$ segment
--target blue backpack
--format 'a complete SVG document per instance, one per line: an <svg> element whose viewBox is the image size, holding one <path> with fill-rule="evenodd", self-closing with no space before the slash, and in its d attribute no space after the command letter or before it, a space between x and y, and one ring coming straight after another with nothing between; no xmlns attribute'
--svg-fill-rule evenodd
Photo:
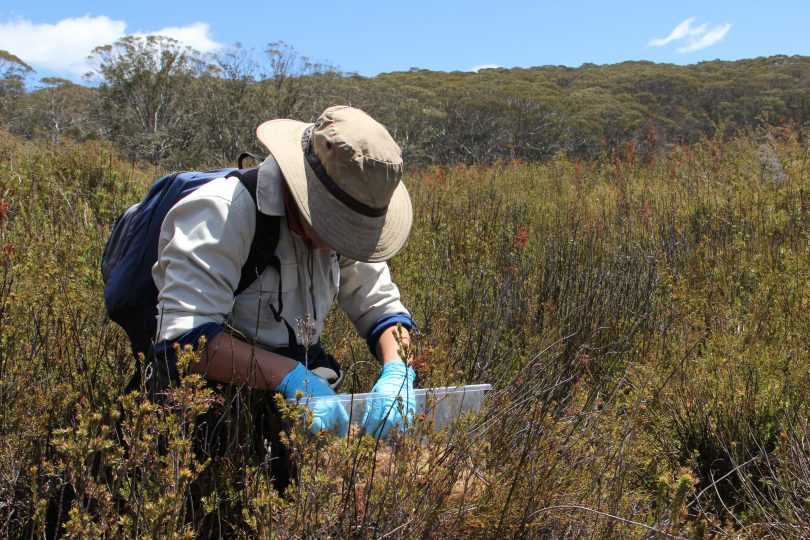
<svg viewBox="0 0 810 540"><path fill-rule="evenodd" d="M142 201L131 206L116 220L101 259L102 278L105 284L104 299L108 316L126 331L134 354L143 353L147 358L154 352L158 292L151 275L152 268L157 260L160 229L166 214L178 201L201 186L217 178L236 176L248 190L255 203L258 169L225 168L204 172L181 172L164 176L152 186ZM247 260L242 267L240 280L234 296L246 289L269 264L280 271L280 261L274 252L278 242L280 217L262 214L257 210L256 229Z"/></svg>

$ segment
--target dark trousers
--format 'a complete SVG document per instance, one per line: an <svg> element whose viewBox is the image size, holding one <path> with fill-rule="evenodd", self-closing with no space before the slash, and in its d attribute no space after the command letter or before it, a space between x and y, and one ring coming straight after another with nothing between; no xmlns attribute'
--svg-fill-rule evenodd
<svg viewBox="0 0 810 540"><path fill-rule="evenodd" d="M244 465L251 463L259 466L273 483L274 488L283 493L296 472L288 451L281 439L284 426L275 401L275 392L254 390L221 384L209 383L218 397L216 403L196 419L194 450L199 460L211 459L210 465L191 485L189 491L189 517L197 530L204 531L214 525L206 522L215 516L202 516L200 501L213 490L223 488L214 484L220 479L217 470L222 460L226 460L230 468L237 471L233 481L237 484L244 481ZM341 366L318 344L308 350L300 346L292 350L288 348L273 350L278 354L289 357L301 362L336 388L342 380ZM225 511L232 516L241 516L239 500L225 503L230 507ZM241 486L235 485L235 492L241 492Z"/></svg>
<svg viewBox="0 0 810 540"><path fill-rule="evenodd" d="M217 403L197 419L198 443L196 447L201 457L221 458L238 449L256 453L263 457L269 443L272 447L282 427L274 398L275 392L254 390L213 382L208 384L218 396ZM307 368L326 380L333 388L337 388L342 381L342 370L336 360L324 350L319 342L308 350L299 345L295 349L285 348L272 351L305 364Z"/></svg>

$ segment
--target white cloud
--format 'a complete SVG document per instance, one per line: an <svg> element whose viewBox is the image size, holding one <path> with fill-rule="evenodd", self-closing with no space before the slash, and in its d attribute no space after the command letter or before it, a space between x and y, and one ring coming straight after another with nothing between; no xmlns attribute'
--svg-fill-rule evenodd
<svg viewBox="0 0 810 540"><path fill-rule="evenodd" d="M0 23L0 49L11 52L36 69L63 74L81 76L91 68L87 62L87 57L95 47L111 43L127 35L125 21L111 19L105 16L86 16L64 19L54 24L36 24L24 19L17 19ZM169 27L151 32L139 32L135 34L139 36L152 35L166 35L203 52L211 52L222 46L210 37L210 28L208 24L199 22L187 26L179 27Z"/></svg>
<svg viewBox="0 0 810 540"><path fill-rule="evenodd" d="M730 22L723 25L712 29L693 39L689 39L686 45L677 49L677 52L684 53L706 48L719 42L727 35L731 28Z"/></svg>
<svg viewBox="0 0 810 540"><path fill-rule="evenodd" d="M477 72L483 69L496 69L502 67L496 64L480 64L482 65L477 65L472 67L469 71Z"/></svg>
<svg viewBox="0 0 810 540"><path fill-rule="evenodd" d="M647 45L656 47L666 45L674 41L683 43L684 44L676 49L678 53L683 53L690 52L705 48L720 42L729 32L732 25L728 23L711 28L705 23L695 27L692 26L696 17L691 17L678 24L666 38L656 38L648 41Z"/></svg>
<svg viewBox="0 0 810 540"><path fill-rule="evenodd" d="M206 23L199 22L183 27L168 27L152 32L134 34L139 36L152 35L160 35L170 37L203 53L216 51L223 45L210 38L210 26Z"/></svg>
<svg viewBox="0 0 810 540"><path fill-rule="evenodd" d="M84 17L63 19L55 24L37 24L21 19L0 23L0 48L11 52L36 69L42 69L80 75L88 69L86 58L95 46L112 42L124 35L126 24L122 21L115 21L103 16L97 17L84 16Z"/></svg>
<svg viewBox="0 0 810 540"><path fill-rule="evenodd" d="M689 33L691 25L695 19L693 16L692 18L687 19L676 26L670 34L665 38L659 38L648 41L648 45L653 46L662 46L671 42L671 41L683 39Z"/></svg>

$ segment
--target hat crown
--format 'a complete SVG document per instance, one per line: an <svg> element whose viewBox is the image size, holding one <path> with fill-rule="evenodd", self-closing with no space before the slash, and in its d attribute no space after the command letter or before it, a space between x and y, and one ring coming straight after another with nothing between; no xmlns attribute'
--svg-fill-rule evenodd
<svg viewBox="0 0 810 540"><path fill-rule="evenodd" d="M321 163L331 179L344 191L353 198L372 208L386 208L401 180L403 165L400 149L384 126L359 109L346 106L335 106L326 110L313 125L311 135L312 151Z"/></svg>
<svg viewBox="0 0 810 540"><path fill-rule="evenodd" d="M257 137L268 148L275 159L303 220L310 225L324 243L348 259L370 262L384 261L394 256L405 243L413 221L412 207L406 187L401 180L403 168L401 151L385 127L360 110L344 106L327 108L314 125L286 118L265 121L257 129ZM261 183L262 174L256 188L258 208L270 208L273 195L278 193L269 182Z"/></svg>

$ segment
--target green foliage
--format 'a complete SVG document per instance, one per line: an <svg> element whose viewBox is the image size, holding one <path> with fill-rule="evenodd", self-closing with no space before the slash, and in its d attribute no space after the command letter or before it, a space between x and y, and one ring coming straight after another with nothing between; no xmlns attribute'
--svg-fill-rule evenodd
<svg viewBox="0 0 810 540"><path fill-rule="evenodd" d="M188 91L192 84L207 69L198 53L182 46L175 40L160 36L137 37L129 35L113 44L95 48L90 58L95 70L102 83L99 89L101 106L98 112L106 129L110 129L108 136L114 140L130 139L127 148L134 157L142 157L154 162L169 160L175 147L184 146L193 133L196 125L196 112L193 92Z"/></svg>
<svg viewBox="0 0 810 540"><path fill-rule="evenodd" d="M444 73L417 69L367 78L341 72L335 67L303 56L285 42L270 42L264 51L248 51L239 45L208 55L183 47L168 37L130 37L96 49L91 57L95 87L48 83L26 94L21 81L28 68L11 58L0 58L0 114L11 131L26 137L77 138L97 137L112 140L122 154L171 168L193 169L232 161L245 150L264 152L251 137L258 123L278 117L313 121L328 105L349 104L364 109L386 125L402 148L406 163L411 166L494 163L500 160L548 161L561 151L572 158L594 159L606 152L621 154L630 140L646 156L668 152L680 144L692 144L706 137L733 137L752 127L794 125L807 128L810 117L810 58L777 56L732 62L715 61L683 66L636 62L600 66L586 64L578 68L551 66Z"/></svg>
<svg viewBox="0 0 810 540"><path fill-rule="evenodd" d="M82 141L97 135L100 131L100 119L92 115L97 97L96 90L58 78L47 77L42 79L38 90L20 96L17 107L8 117L9 130L27 138L45 138L57 143L65 139Z"/></svg>
<svg viewBox="0 0 810 540"><path fill-rule="evenodd" d="M213 390L185 368L199 353L181 350L181 383L156 402L145 400L142 391L122 393L134 367L124 334L104 317L98 261L113 219L163 172L121 159L108 143L28 142L0 133L0 523L6 536L133 537L586 537L802 537L810 524L809 415L810 361L810 223L806 133L787 127L757 130L724 142L718 135L661 155L634 144L600 147L597 159L570 159L558 151L545 162L501 161L489 166L434 166L410 173L406 179L414 204L414 227L408 245L391 264L395 279L423 329L413 343L421 386L487 382L494 384L482 413L461 419L449 433L436 433L429 414L415 420L410 432L385 445L352 429L346 438L308 434L306 412L296 405L274 403L286 425L279 442L293 466L288 486L275 474L276 442L243 439L257 399L272 399L243 389ZM367 391L378 370L342 313L330 316L323 342L349 369L345 390ZM238 403L224 420L232 452L210 459L194 444L201 412ZM574 73L600 74L600 68L585 65L580 72L556 67L557 84L576 85ZM420 110L415 86L409 104L425 118L440 118L442 109ZM623 84L651 89L633 77ZM479 120L499 121L484 108Z"/></svg>
<svg viewBox="0 0 810 540"><path fill-rule="evenodd" d="M32 68L16 56L4 50L0 49L0 120L8 115L10 110L17 108L17 100L24 92L24 79L26 75L33 71Z"/></svg>

